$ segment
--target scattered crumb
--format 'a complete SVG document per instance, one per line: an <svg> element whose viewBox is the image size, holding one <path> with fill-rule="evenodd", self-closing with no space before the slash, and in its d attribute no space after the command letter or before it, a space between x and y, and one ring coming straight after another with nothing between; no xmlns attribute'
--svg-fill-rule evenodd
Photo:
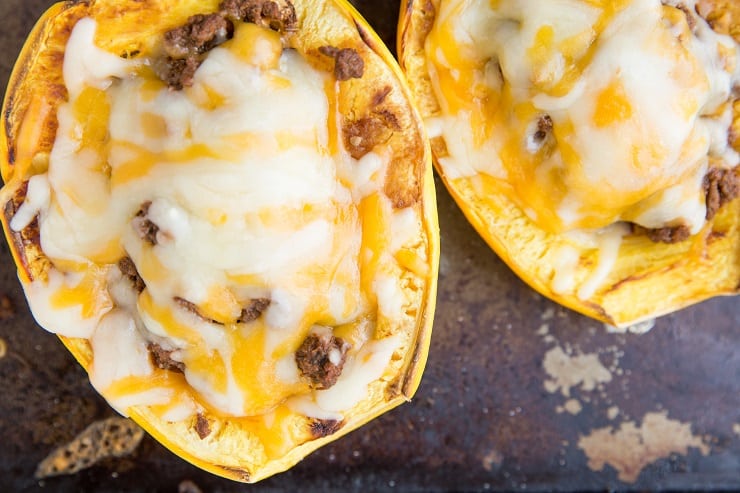
<svg viewBox="0 0 740 493"><path fill-rule="evenodd" d="M144 436L144 431L131 420L118 417L112 417L92 424L75 437L71 442L56 449L39 464L35 473L35 479L41 479L55 476L72 474L92 466L101 460L111 457L125 457L134 452Z"/></svg>
<svg viewBox="0 0 740 493"><path fill-rule="evenodd" d="M4 358L7 354L7 344L5 340L1 338L0 339L0 359Z"/></svg>
<svg viewBox="0 0 740 493"><path fill-rule="evenodd" d="M740 435L740 423L737 423L733 424L733 432L738 435Z"/></svg>
<svg viewBox="0 0 740 493"><path fill-rule="evenodd" d="M666 411L659 413L649 413L644 416L641 427L634 422L623 422L618 430L609 427L593 430L590 435L580 437L578 447L584 451L589 460L588 465L593 471L601 471L607 463L615 468L621 481L632 483L636 481L643 468L659 459L668 457L672 454L686 455L689 447L698 448L703 455L707 455L710 450L702 438L691 434L691 425L668 419Z"/></svg>
<svg viewBox="0 0 740 493"><path fill-rule="evenodd" d="M545 323L540 326L541 327L537 330L536 334L540 336L544 336L548 334L549 330L549 325Z"/></svg>
<svg viewBox="0 0 740 493"><path fill-rule="evenodd" d="M655 326L656 320L654 319L648 319L630 326L625 327L621 328L608 324L604 324L607 332L612 333L621 333L644 334L650 331Z"/></svg>
<svg viewBox="0 0 740 493"><path fill-rule="evenodd" d="M498 466L502 464L504 458L502 454L495 449L493 449L485 455L482 459L482 464L484 469L489 472L493 470L494 466Z"/></svg>
<svg viewBox="0 0 740 493"><path fill-rule="evenodd" d="M16 314L12 301L7 294L2 294L4 295L0 295L0 320L3 320L11 318Z"/></svg>
<svg viewBox="0 0 740 493"><path fill-rule="evenodd" d="M582 404L576 399L570 399L565 402L564 406L564 410L572 415L576 415L580 413L582 409Z"/></svg>
<svg viewBox="0 0 740 493"><path fill-rule="evenodd" d="M620 411L618 407L616 406L611 406L607 411L607 416L609 420L614 420L619 415Z"/></svg>
<svg viewBox="0 0 740 493"><path fill-rule="evenodd" d="M202 493L202 491L194 481L190 480L184 480L179 483L178 488L178 493Z"/></svg>
<svg viewBox="0 0 740 493"><path fill-rule="evenodd" d="M549 307L543 312L541 316L541 320L545 321L553 318L555 313L553 308Z"/></svg>
<svg viewBox="0 0 740 493"><path fill-rule="evenodd" d="M569 397L571 388L579 386L585 391L593 391L599 383L610 382L613 376L601 363L597 354L581 354L574 356L569 356L561 347L557 346L546 353L543 363L544 368L550 378L544 381L545 389L552 394L559 390L565 397Z"/></svg>

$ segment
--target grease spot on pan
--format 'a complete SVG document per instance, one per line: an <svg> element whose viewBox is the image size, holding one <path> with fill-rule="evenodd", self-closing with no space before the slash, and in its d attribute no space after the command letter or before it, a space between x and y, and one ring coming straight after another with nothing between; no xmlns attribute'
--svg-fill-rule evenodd
<svg viewBox="0 0 740 493"><path fill-rule="evenodd" d="M650 412L644 416L640 425L633 421L622 422L619 428L609 427L592 430L590 434L579 437L578 446L588 456L588 466L595 471L600 471L608 464L616 470L621 481L632 483L636 481L644 467L662 458L667 458L672 454L686 455L689 448L696 448L704 455L709 454L710 448L702 438L692 434L691 424L669 419L668 412Z"/></svg>

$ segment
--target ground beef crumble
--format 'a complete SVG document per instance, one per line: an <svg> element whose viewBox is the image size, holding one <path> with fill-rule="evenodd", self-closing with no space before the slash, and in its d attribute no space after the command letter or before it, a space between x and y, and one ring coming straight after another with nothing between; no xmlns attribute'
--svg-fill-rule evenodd
<svg viewBox="0 0 740 493"><path fill-rule="evenodd" d="M185 25L168 31L164 37L164 49L168 56L179 59L202 54L230 38L233 33L233 24L219 14L212 14L204 15L200 14L190 17Z"/></svg>
<svg viewBox="0 0 740 493"><path fill-rule="evenodd" d="M269 0L224 0L220 5L217 13L195 15L190 17L186 23L165 33L164 38L164 57L159 63L155 63L155 70L159 77L173 90L180 90L193 85L195 73L203 61L205 53L233 37L234 22L250 22L280 32L293 32L297 27L297 19L295 9L291 2L285 1L280 3Z"/></svg>
<svg viewBox="0 0 740 493"><path fill-rule="evenodd" d="M646 234L651 241L658 243L677 243L685 240L690 237L690 229L684 225L673 227L668 227L652 229L646 229Z"/></svg>
<svg viewBox="0 0 740 493"><path fill-rule="evenodd" d="M294 31L297 26L297 18L295 9L292 3L287 1L280 4L277 2L269 0L224 0L220 6L221 13L227 18L233 21L243 21L253 23L280 32L287 32Z"/></svg>
<svg viewBox="0 0 740 493"><path fill-rule="evenodd" d="M706 220L712 220L722 206L740 196L740 182L737 171L732 169L711 168L704 177L703 188L706 199ZM643 232L653 241L657 243L677 243L688 239L691 234L689 228L684 225L652 229L644 228L634 225L633 232L638 233Z"/></svg>
<svg viewBox="0 0 740 493"><path fill-rule="evenodd" d="M364 61L357 51L351 48L344 48L340 49L332 46L323 46L318 49L321 54L334 58L335 62L334 74L337 80L342 81L346 81L353 78L361 78L364 74Z"/></svg>
<svg viewBox="0 0 740 493"><path fill-rule="evenodd" d="M258 298L250 301L249 305L243 309L237 323L248 323L258 319L269 306L272 300L265 298Z"/></svg>
<svg viewBox="0 0 740 493"><path fill-rule="evenodd" d="M166 350L156 343L149 343L148 348L153 364L158 368L179 373L183 373L185 369L184 363L172 359L171 355L173 351Z"/></svg>
<svg viewBox="0 0 740 493"><path fill-rule="evenodd" d="M330 388L335 384L342 372L350 345L342 339L331 335L311 333L304 341L297 351L295 357L297 365L302 375L309 381L312 388L321 390Z"/></svg>
<svg viewBox="0 0 740 493"><path fill-rule="evenodd" d="M118 267L122 274L128 278L136 292L140 293L146 288L144 281L140 276L133 260L129 257L124 257L117 263Z"/></svg>
<svg viewBox="0 0 740 493"><path fill-rule="evenodd" d="M148 212L151 205L150 201L143 203L140 209L137 213L132 222L141 239L152 245L157 245L157 235L159 231L159 227L147 217Z"/></svg>
<svg viewBox="0 0 740 493"><path fill-rule="evenodd" d="M198 435L201 440L202 440L209 436L212 432L209 420L202 413L198 413L196 417L194 429Z"/></svg>
<svg viewBox="0 0 740 493"><path fill-rule="evenodd" d="M736 171L731 169L726 169L712 168L705 176L703 184L706 197L706 216L707 220L712 219L720 208L724 205L740 195L740 183Z"/></svg>
<svg viewBox="0 0 740 493"><path fill-rule="evenodd" d="M193 85L194 77L196 71L201 63L198 58L193 56L183 59L175 59L168 56L158 71L159 77L172 89L178 91Z"/></svg>

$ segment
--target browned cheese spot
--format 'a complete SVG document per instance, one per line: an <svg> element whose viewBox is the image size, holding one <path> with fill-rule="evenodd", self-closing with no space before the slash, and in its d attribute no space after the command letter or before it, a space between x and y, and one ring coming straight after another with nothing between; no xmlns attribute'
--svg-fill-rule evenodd
<svg viewBox="0 0 740 493"><path fill-rule="evenodd" d="M310 428L311 436L315 439L322 438L333 434L339 430L343 425L343 421L315 419L310 422Z"/></svg>

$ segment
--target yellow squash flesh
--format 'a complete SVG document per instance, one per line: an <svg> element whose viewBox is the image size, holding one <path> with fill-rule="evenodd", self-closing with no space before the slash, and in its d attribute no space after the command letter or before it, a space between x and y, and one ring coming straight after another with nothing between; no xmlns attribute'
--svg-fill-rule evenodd
<svg viewBox="0 0 740 493"><path fill-rule="evenodd" d="M431 140L436 168L447 188L473 226L489 245L523 280L540 293L569 308L609 324L622 328L669 313L714 296L739 294L740 290L740 198L725 204L714 218L706 223L701 232L682 242L671 244L655 243L642 234L628 235L623 239L615 265L593 295L580 300L575 289L563 291L554 289L555 269L561 247L577 249L578 261L574 273L574 285L578 286L592 275L597 267L598 255L596 249L584 248L570 242L562 235L549 233L534 224L516 204L504 194L494 178L481 174L471 178L452 178L446 175L438 160L447 155L446 144L442 137L436 137ZM406 75L421 114L424 119L441 115L441 108L429 74L425 43L435 21L440 0L403 0L401 8L398 33L399 62ZM701 2L703 11L709 12L706 19L715 30L740 40L740 3L717 0ZM734 137L733 147L740 150L740 102L735 100L731 133ZM462 99L471 98L472 94L456 94Z"/></svg>
<svg viewBox="0 0 740 493"><path fill-rule="evenodd" d="M383 191L395 208L414 207L422 221L415 238L415 249L405 251L403 282L404 294L410 302L407 319L391 323L378 314L378 324L386 335L397 335L402 342L382 378L369 386L368 396L344 414L344 420L338 428L318 435L311 427L316 421L280 406L272 423L258 417L233 418L208 411L210 434L204 439L198 436L196 418L168 423L146 405L127 408L128 414L162 444L187 461L217 475L244 482L254 482L287 469L319 447L338 438L411 398L419 385L428 351L435 302L439 249L439 241L431 158L428 141L398 65L374 32L346 0L294 0L298 29L291 34L291 45L316 67L331 71L332 61L318 52L320 47L328 45L354 48L365 61L365 76L341 83L337 110L347 119L357 118L373 110L373 95L387 87L384 109L396 116L396 128L384 143L392 156ZM33 29L21 53L10 80L3 110L4 119L0 137L0 169L7 188L18 190L4 205L3 226L22 281L44 279L52 263L43 253L37 232L27 228L20 232L12 231L8 223L24 198L22 185L32 176L46 171L57 128L56 109L67 97L62 71L65 45L77 20L91 16L97 23L96 45L120 56L146 56L156 52L164 32L181 25L192 15L218 11L219 0L92 0L88 2L62 2L51 7ZM86 370L90 369L94 356L89 340L59 336L63 343Z"/></svg>

